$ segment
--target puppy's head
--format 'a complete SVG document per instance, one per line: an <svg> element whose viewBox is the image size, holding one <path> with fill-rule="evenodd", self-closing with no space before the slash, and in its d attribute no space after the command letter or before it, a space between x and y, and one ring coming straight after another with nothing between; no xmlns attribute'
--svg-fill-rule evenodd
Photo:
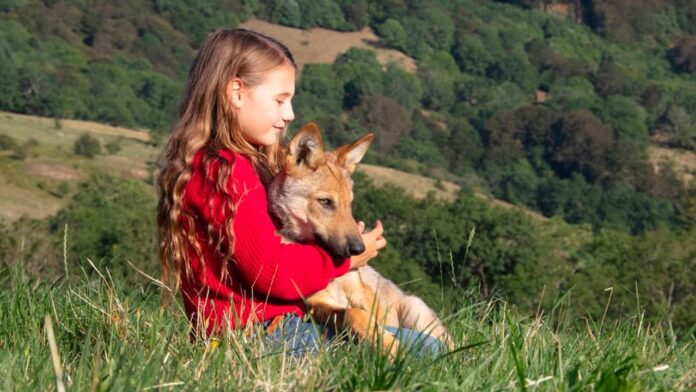
<svg viewBox="0 0 696 392"><path fill-rule="evenodd" d="M289 144L289 152L281 172L275 178L269 189L269 209L282 225L281 234L297 242L316 242L336 257L346 257L362 253L365 248L356 223L352 215L351 205L353 196L351 175L366 152L374 137L370 133L351 143L330 152L325 152L319 128L313 123L308 123L299 130Z"/></svg>

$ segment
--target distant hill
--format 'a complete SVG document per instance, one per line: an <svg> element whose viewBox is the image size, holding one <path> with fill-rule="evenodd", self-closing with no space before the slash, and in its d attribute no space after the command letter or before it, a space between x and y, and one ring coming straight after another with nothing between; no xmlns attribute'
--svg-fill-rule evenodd
<svg viewBox="0 0 696 392"><path fill-rule="evenodd" d="M416 61L398 50L386 47L368 26L359 31L351 32L342 32L321 28L314 28L306 30L279 25L255 18L251 18L238 26L260 32L278 38L289 48L300 68L309 63L315 63L332 64L340 53L346 52L349 48L361 48L373 50L377 53L377 60L384 66L392 62L410 72L415 72L417 68Z"/></svg>

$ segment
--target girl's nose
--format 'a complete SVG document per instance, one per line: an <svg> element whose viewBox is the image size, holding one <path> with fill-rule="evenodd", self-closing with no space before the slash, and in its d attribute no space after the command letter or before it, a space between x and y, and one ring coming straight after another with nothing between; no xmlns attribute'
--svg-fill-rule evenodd
<svg viewBox="0 0 696 392"><path fill-rule="evenodd" d="M287 122L293 121L295 117L291 102L286 104L287 105L282 105L284 106L283 110L281 114L283 120Z"/></svg>

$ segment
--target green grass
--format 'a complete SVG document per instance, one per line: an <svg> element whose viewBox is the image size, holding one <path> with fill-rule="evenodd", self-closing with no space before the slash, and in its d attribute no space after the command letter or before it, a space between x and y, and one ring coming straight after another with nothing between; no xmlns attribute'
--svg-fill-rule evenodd
<svg viewBox="0 0 696 392"><path fill-rule="evenodd" d="M184 314L178 304L167 310L161 309L159 290L155 284L128 286L113 281L107 271L97 271L88 262L80 263L71 260L65 267L71 277L60 276L47 280L36 280L23 271L21 264L0 269L0 380L1 390L56 390L58 380L69 390L414 390L499 390L622 391L691 390L696 387L696 352L693 338L678 339L669 332L641 322L639 317L611 324L598 320L572 320L565 316L563 299L551 314L522 319L504 303L465 300L446 321L460 350L435 360L402 355L392 363L352 342L337 344L318 354L295 359L265 345L263 339L249 337L243 333L231 333L220 340L191 343ZM51 349L49 340L55 338L55 349Z"/></svg>

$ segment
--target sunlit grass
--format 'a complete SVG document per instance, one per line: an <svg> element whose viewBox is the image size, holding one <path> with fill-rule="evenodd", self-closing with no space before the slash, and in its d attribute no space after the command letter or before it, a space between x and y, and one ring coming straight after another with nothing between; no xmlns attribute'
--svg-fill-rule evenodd
<svg viewBox="0 0 696 392"><path fill-rule="evenodd" d="M214 339L192 343L183 311L176 304L167 310L160 308L160 290L154 282L144 286L126 286L112 279L107 271L97 271L89 262L65 264L71 279L61 276L46 280L37 280L28 276L20 266L3 267L0 274L3 289L0 295L0 390L56 390L59 380L69 390L377 390L391 389L414 390L689 390L696 387L696 357L693 338L678 338L670 332L645 323L638 317L610 324L601 320L572 320L565 316L563 299L551 314L534 317L521 317L503 302L478 302L472 298L463 300L457 312L446 319L459 350L436 359L402 355L392 362L362 346L346 342L335 344L318 354L296 358L268 345L264 340L244 332L236 332ZM51 323L56 345L55 353L50 349L47 319Z"/></svg>

